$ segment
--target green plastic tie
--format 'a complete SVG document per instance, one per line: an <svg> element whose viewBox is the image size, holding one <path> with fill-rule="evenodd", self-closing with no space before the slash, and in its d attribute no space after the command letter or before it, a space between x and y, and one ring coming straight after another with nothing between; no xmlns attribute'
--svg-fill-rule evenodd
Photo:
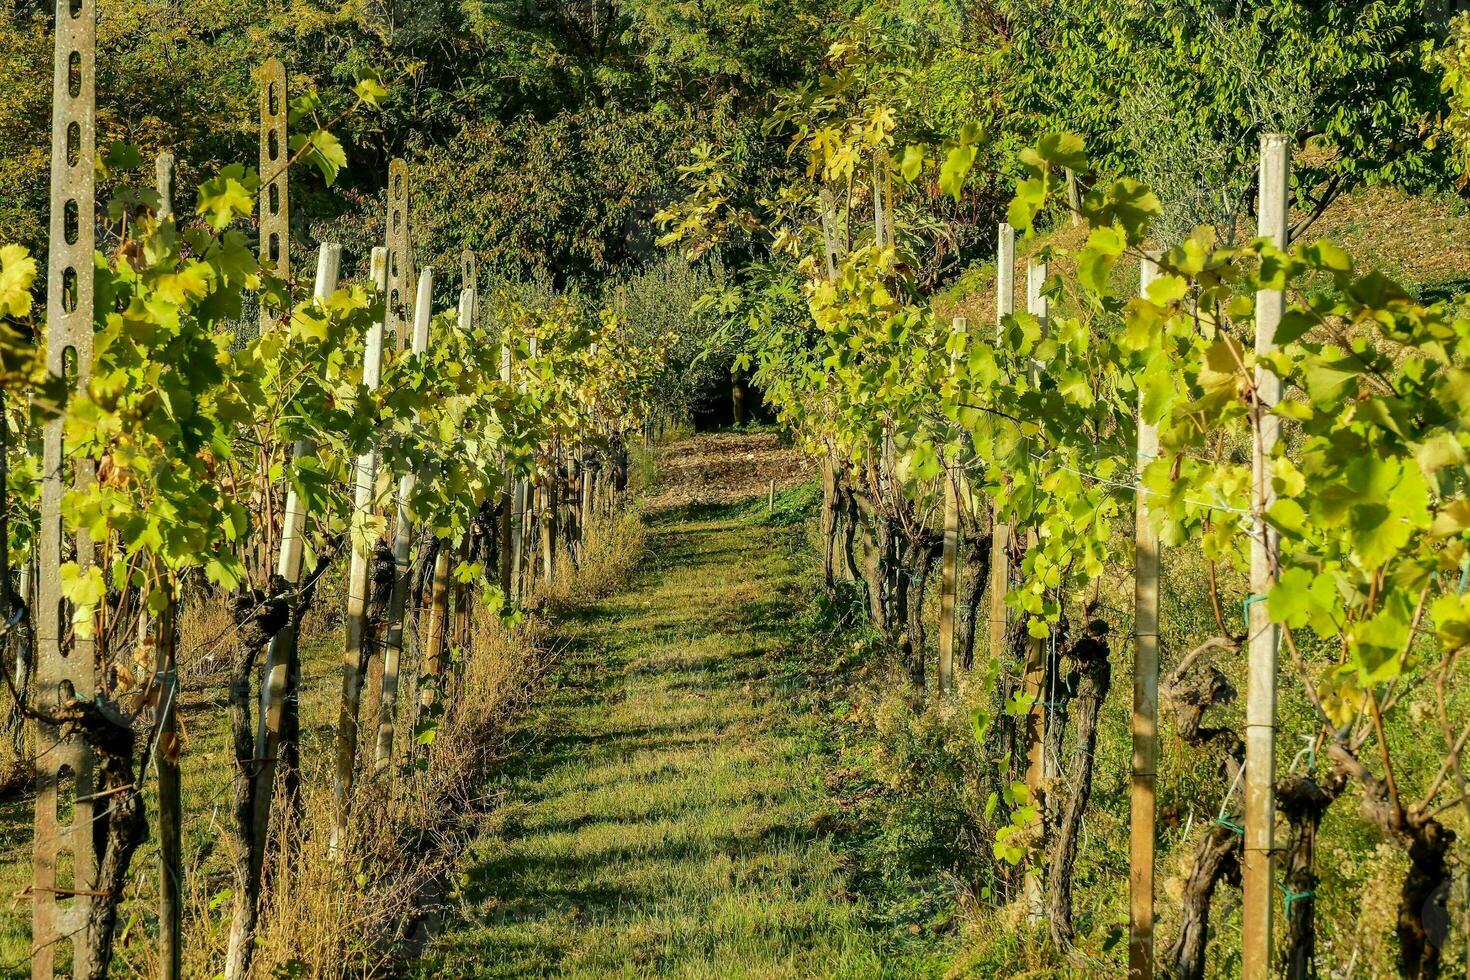
<svg viewBox="0 0 1470 980"><path fill-rule="evenodd" d="M1249 624L1249 607L1256 602L1264 601L1267 597L1263 595L1249 596L1242 602L1243 618Z"/></svg>
<svg viewBox="0 0 1470 980"><path fill-rule="evenodd" d="M1277 887L1281 890L1284 900L1284 915L1290 916L1293 904L1297 901L1314 897L1316 893L1312 890L1296 893L1292 892L1282 883L1278 883Z"/></svg>

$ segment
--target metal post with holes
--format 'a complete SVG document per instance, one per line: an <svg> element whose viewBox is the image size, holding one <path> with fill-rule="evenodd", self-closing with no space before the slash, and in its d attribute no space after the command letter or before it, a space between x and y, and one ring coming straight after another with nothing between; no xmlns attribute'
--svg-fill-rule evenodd
<svg viewBox="0 0 1470 980"><path fill-rule="evenodd" d="M84 386L92 371L95 208L95 0L57 0L54 74L46 345L47 370L66 376L74 388ZM86 975L92 968L87 930L97 869L93 832L94 757L86 743L45 723L36 724L36 815L32 897L32 977L50 978L69 945L72 975ZM60 500L69 485L86 486L95 478L90 460L75 459L68 468L64 451L63 418L48 421L43 430L43 479L38 540L39 580L35 706L45 713L72 696L89 700L95 695L95 642L77 635L61 591L60 567L70 556L65 553ZM85 533L77 533L75 561L85 569L93 564L92 544Z"/></svg>
<svg viewBox="0 0 1470 980"><path fill-rule="evenodd" d="M272 58L259 69L260 97L259 171L261 180L259 207L260 257L262 265L269 267L278 277L290 279L289 236L287 98L286 72L282 61ZM273 312L262 306L260 313L261 332L265 332L273 326Z"/></svg>
<svg viewBox="0 0 1470 980"><path fill-rule="evenodd" d="M376 447L369 446L357 459L354 490L354 514L349 535L351 550L342 685L342 700L339 717L334 777L334 822L331 837L331 852L338 855L347 829L357 749L362 682L367 660L367 610L373 543L367 539L366 525L372 515L377 469ZM380 385L386 321L392 318L392 310L386 310L383 321L376 322L367 334L362 383L371 391ZM388 258L387 248L377 247L372 252L372 277L379 294L386 290Z"/></svg>
<svg viewBox="0 0 1470 980"><path fill-rule="evenodd" d="M1263 600L1274 584L1277 536L1264 517L1276 499L1269 464L1279 437L1280 419L1273 411L1281 396L1281 381L1262 360L1255 368L1254 385L1256 394L1253 457L1253 526L1250 567L1251 598L1248 602L1248 678L1246 716L1245 806L1243 820L1242 980L1263 980L1271 974L1272 946L1276 682L1279 627L1271 621ZM1261 136L1259 172L1259 235L1281 250L1287 247L1289 160L1286 138L1278 133ZM1274 335L1284 313L1284 291L1266 289L1256 293L1256 355L1267 355L1275 349Z"/></svg>

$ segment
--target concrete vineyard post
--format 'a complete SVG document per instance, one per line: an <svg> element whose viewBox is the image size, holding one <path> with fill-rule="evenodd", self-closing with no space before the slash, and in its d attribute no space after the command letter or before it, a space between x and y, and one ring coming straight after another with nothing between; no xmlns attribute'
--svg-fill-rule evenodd
<svg viewBox="0 0 1470 980"><path fill-rule="evenodd" d="M409 262L410 243L409 226L409 168L403 159L395 159L390 162L387 201L386 235L387 259L386 299L388 310L387 328L393 332L394 349L401 351L406 346L407 338L404 325L408 320L408 292L413 281L410 277Z"/></svg>
<svg viewBox="0 0 1470 980"><path fill-rule="evenodd" d="M1045 810L1043 797L1044 788L1055 773L1056 760L1049 758L1045 750L1047 715L1045 681L1047 670L1047 659L1043 640L1028 636L1023 686L1031 705L1028 711L1025 744L1027 748L1026 782L1031 801ZM1032 260L1027 267L1027 310L1040 321L1042 337L1046 336L1048 323L1048 300L1041 292L1047 276L1047 264ZM1039 870L1025 875L1025 887L1029 921L1036 925L1045 919L1045 901ZM1039 385L1041 365L1033 360L1030 372L1033 385ZM1037 544L1035 529L1027 531L1026 545L1028 549Z"/></svg>
<svg viewBox="0 0 1470 980"><path fill-rule="evenodd" d="M288 129L287 80L283 63L273 57L259 69L260 90L259 172L261 183L259 193L259 234L261 262L281 278L289 279ZM271 311L262 306L260 313L261 332L271 329L274 317Z"/></svg>
<svg viewBox="0 0 1470 980"><path fill-rule="evenodd" d="M331 839L331 850L338 854L347 829L357 747L361 690L367 655L367 607L373 543L367 529L373 511L373 496L377 467L376 449L370 446L357 459L354 486L354 510L349 536L351 551L348 578L348 594L342 686L342 699L339 717L334 774L334 821ZM380 384L386 321L393 317L393 310L385 309L384 322L374 323L366 339L363 384L374 391ZM388 276L388 248L378 247L372 252L372 274L374 283L380 293L385 290Z"/></svg>
<svg viewBox="0 0 1470 980"><path fill-rule="evenodd" d="M988 589L989 609L989 653L992 658L1000 659L1004 653L1008 618L1004 600L1010 577L1009 549L1010 527L995 519L992 532L991 575ZM1014 259L1015 231L1009 224L1003 223L998 227L996 288L997 338L1004 328L1004 318L1014 313Z"/></svg>
<svg viewBox="0 0 1470 980"><path fill-rule="evenodd" d="M466 336L470 335L476 322L477 307L478 261L474 252L469 249L462 251L460 259L461 283L459 314L459 330ZM457 643L467 643L469 607L469 585L451 581L453 618L451 633ZM467 531L461 546L461 558L467 560L469 555L469 535Z"/></svg>
<svg viewBox="0 0 1470 980"><path fill-rule="evenodd" d="M1141 392L1137 430L1137 468L1135 498L1135 650L1132 731L1133 746L1130 803L1130 909L1129 980L1152 980L1154 973L1154 910L1155 817L1158 751L1157 729L1159 668L1158 638L1159 616L1159 541L1149 522L1147 499L1142 480L1143 469L1158 453L1158 434L1154 426L1143 420ZM1146 297L1150 283L1157 277L1157 264L1147 257L1140 265L1140 294Z"/></svg>
<svg viewBox="0 0 1470 980"><path fill-rule="evenodd" d="M821 215L821 224L824 246L824 258L828 280L836 281L839 262L839 253L836 212L833 195L829 189L825 187L820 191Z"/></svg>
<svg viewBox="0 0 1470 980"><path fill-rule="evenodd" d="M957 609L959 521L958 470L954 460L946 460L942 476L944 483L944 525L941 558L940 622L938 676L937 688L940 695L952 690L954 685L954 651ZM968 327L964 317L955 317L952 323L952 335L963 335ZM959 355L951 352L951 365Z"/></svg>
<svg viewBox="0 0 1470 980"><path fill-rule="evenodd" d="M173 214L173 190L175 167L175 158L171 153L163 152L156 157L155 164L155 188L159 198L157 213L159 221Z"/></svg>
<svg viewBox="0 0 1470 980"><path fill-rule="evenodd" d="M452 586L450 579L450 549L448 541L441 541L436 553L431 583L430 616L421 677L429 682L420 685L418 701L421 708L431 708L437 699L439 679L444 675L445 656L450 636L456 642L465 643L467 585ZM460 329L467 333L472 325L474 289L466 288L461 291L458 313Z"/></svg>
<svg viewBox="0 0 1470 980"><path fill-rule="evenodd" d="M1272 935L1276 677L1279 630L1270 620L1263 600L1273 584L1277 537L1263 517L1275 498L1269 464L1279 437L1279 418L1271 412L1281 396L1281 381L1262 363L1257 364L1254 380L1256 392L1252 506L1254 512L1250 568L1251 596L1248 600L1248 682L1247 686L1242 933L1242 980L1265 980L1271 973ZM1287 245L1289 166L1286 138L1278 133L1261 136L1260 161L1259 235L1283 250ZM1274 337L1284 310L1284 293L1278 289L1257 292L1255 352L1259 355L1269 354L1275 347Z"/></svg>
<svg viewBox="0 0 1470 980"><path fill-rule="evenodd" d="M519 481L520 494L519 517L520 521L516 557L516 587L518 595L524 596L530 589L536 567L535 552L536 540L534 536L538 513L537 498L537 484L533 462L532 473ZM535 336L528 339L529 356L533 361L539 356L539 341ZM523 393L527 390L527 382L521 381L520 388Z"/></svg>
<svg viewBox="0 0 1470 980"><path fill-rule="evenodd" d="M394 574L383 653L383 667L374 770L380 776L389 772L393 759L398 690L403 646L405 609L412 565L410 555L415 527L408 507L417 483L415 472L408 472L400 476L397 499L397 514L393 552ZM432 303L433 269L427 268L420 274L414 308L412 354L423 355L427 349ZM438 551L445 565L447 586L448 548L443 546ZM436 595L442 601L443 595L436 580Z"/></svg>
<svg viewBox="0 0 1470 980"><path fill-rule="evenodd" d="M297 620L296 609L299 597L287 600L292 612L285 624L268 645L262 672L255 752L257 763L253 795L252 876L258 883L262 868L285 717L289 701L298 696ZM287 491L276 572L289 586L296 587L301 579L306 511L296 489ZM334 243L322 243L319 248L313 295L316 302L325 303L335 293L339 279L342 247ZM316 452L310 440L298 440L293 447L293 462L297 463Z"/></svg>
<svg viewBox="0 0 1470 980"><path fill-rule="evenodd" d="M56 0L51 153L49 247L46 295L46 368L54 374L65 374L83 388L92 374L95 207L95 0ZM79 738L40 721L36 726L36 816L33 873L32 976L51 978L58 952L70 944L73 975L85 975L92 967L88 927L97 868L92 834L95 793L92 750ZM56 418L43 428L43 471L38 538L39 608L37 618L36 708L50 712L68 693L90 700L95 692L95 652L93 640L79 638L72 629L70 608L61 595L60 567L63 562L61 500L69 481L63 441L64 419ZM95 476L92 462L77 458L70 467L72 485L87 486ZM77 563L85 569L94 563L92 543L83 532L76 539Z"/></svg>

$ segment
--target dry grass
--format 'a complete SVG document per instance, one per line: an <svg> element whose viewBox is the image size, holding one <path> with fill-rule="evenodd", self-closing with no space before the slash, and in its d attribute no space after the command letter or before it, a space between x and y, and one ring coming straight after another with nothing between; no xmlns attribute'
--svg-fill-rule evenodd
<svg viewBox="0 0 1470 980"><path fill-rule="evenodd" d="M413 953L434 921L443 875L479 814L493 802L497 767L507 755L507 725L535 693L542 674L555 659L554 618L619 586L643 554L643 524L631 513L597 524L582 570L565 569L543 612L507 625L484 605L473 608L470 641L453 668L448 703L429 746L416 745L418 648L412 640L406 648L397 736L401 761L387 781L360 776L351 831L335 855L331 852L332 764L340 690L342 596L337 573L330 573L302 631L302 780L299 819L281 809L275 813L254 976L369 977L389 975L400 958ZM221 672L214 655L233 632L225 604L204 602L186 605L180 617L184 686L180 707L186 736L183 760L185 899L184 976L213 977L222 969L232 906L230 800L232 761L227 737ZM113 977L156 977L158 866L156 829L137 854L120 918ZM15 893L30 879L31 802L24 746L18 755L0 733L0 774L15 767L20 778L9 799L0 798L0 887ZM14 901L0 908L0 976L22 976L29 972L29 904ZM362 750L370 756L377 707L364 699ZM150 822L157 815L150 774L146 804Z"/></svg>
<svg viewBox="0 0 1470 980"><path fill-rule="evenodd" d="M649 511L659 511L674 507L700 504L721 505L740 503L767 492L770 480L775 479L778 492L810 479L811 467L801 454L782 444L774 431L750 434L714 433L688 437L670 445L662 465L659 483L647 499L646 506Z"/></svg>

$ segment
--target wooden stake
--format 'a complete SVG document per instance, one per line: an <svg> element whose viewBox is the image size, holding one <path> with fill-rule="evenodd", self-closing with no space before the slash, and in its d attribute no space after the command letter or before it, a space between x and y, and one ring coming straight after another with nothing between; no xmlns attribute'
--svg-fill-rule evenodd
<svg viewBox="0 0 1470 980"><path fill-rule="evenodd" d="M285 67L279 59L271 58L259 69L260 93L259 169L260 178L259 209L260 261L280 278L290 279L289 244L288 153L288 94ZM274 326L274 313L263 306L260 311L260 323L262 334Z"/></svg>
<svg viewBox="0 0 1470 980"><path fill-rule="evenodd" d="M95 207L95 57L96 9L94 0L56 0L47 293L46 366L50 373L68 376L83 390L92 375ZM94 756L83 740L39 721L36 726L36 816L33 873L32 977L51 978L58 955L70 946L71 976L87 976L93 970L91 937L87 933L98 869L93 833ZM36 618L36 708L50 713L69 692L87 700L95 696L95 641L75 636L70 605L61 594L60 568L63 562L61 500L69 485L86 488L95 478L91 460L65 458L62 417L43 427L42 486L37 546L39 606ZM76 561L84 571L94 564L93 544L84 532L76 535ZM57 875L70 860L71 878ZM70 802L70 815L62 813L63 801ZM56 889L79 893L61 897Z"/></svg>
<svg viewBox="0 0 1470 980"><path fill-rule="evenodd" d="M262 669L255 752L257 765L253 795L252 875L257 882L261 873L272 805L281 739L288 700L296 697L297 647L296 597L288 601L291 612L285 625L270 642ZM301 580L306 512L296 490L290 487L287 494L283 517L281 542L276 571L285 582L294 587ZM339 278L342 249L337 243L322 243L319 248L313 298L324 305L336 291ZM298 440L293 447L293 465L312 455L316 447L308 440Z"/></svg>
<svg viewBox="0 0 1470 980"><path fill-rule="evenodd" d="M408 472L400 477L397 501L397 517L393 551L395 571L389 607L385 642L374 772L380 776L389 772L393 758L397 698L403 643L405 609L409 584L414 527L409 506L416 484L416 473ZM426 352L432 305L433 269L425 268L420 275L414 309L412 353L419 356ZM439 548L446 563L447 576L448 545Z"/></svg>
<svg viewBox="0 0 1470 980"><path fill-rule="evenodd" d="M1275 499L1269 464L1279 436L1279 418L1271 412L1281 396L1281 381L1262 363L1258 363L1254 380L1257 396L1253 467L1253 528L1250 574L1252 595L1248 600L1248 682L1246 712L1246 743L1242 933L1242 980L1265 980L1271 972L1272 940L1276 675L1279 630L1270 620L1263 600L1273 585L1277 536L1263 518ZM1261 136L1260 165L1259 235L1283 250L1287 245L1289 166L1286 138L1278 133ZM1284 291L1264 290L1257 293L1255 351L1263 356L1275 349L1274 336L1284 311Z"/></svg>
<svg viewBox="0 0 1470 980"><path fill-rule="evenodd" d="M554 441L550 449L548 471L543 477L542 500L543 516L541 528L542 575L547 584L554 581L556 545L559 530L561 507L561 481L559 477L560 453L559 447Z"/></svg>
<svg viewBox="0 0 1470 980"><path fill-rule="evenodd" d="M506 464L503 473L504 486L501 493L501 506L499 544L499 583L505 605L509 606L513 599L515 560L513 538L515 531L514 514L516 503L517 482ZM502 342L501 353L501 381L507 384L511 381L513 366L513 353L508 343Z"/></svg>
<svg viewBox="0 0 1470 980"><path fill-rule="evenodd" d="M348 583L348 601L342 687L334 776L334 821L331 843L333 854L338 853L347 829L358 741L359 712L362 682L367 663L367 607L373 546L364 529L372 514L377 468L376 448L370 447L357 459L354 489L354 511ZM363 384L371 391L380 385L386 323L378 323L371 328L366 339ZM373 280L380 293L385 290L388 276L388 249L379 246L372 253ZM395 315L389 307L385 312L385 322Z"/></svg>
<svg viewBox="0 0 1470 980"><path fill-rule="evenodd" d="M1152 980L1154 973L1154 909L1155 825L1158 748L1157 727L1159 670L1158 647L1159 607L1159 557L1157 536L1149 524L1147 499L1142 480L1143 469L1158 453L1158 435L1154 426L1144 421L1140 392L1137 438L1135 589L1135 643L1132 778L1130 800L1130 915L1129 980ZM1140 294L1147 297L1148 287L1158 274L1154 260L1145 258L1140 267Z"/></svg>
<svg viewBox="0 0 1470 980"><path fill-rule="evenodd" d="M430 611L423 667L423 677L433 681L420 686L419 701L420 706L426 708L433 706L437 696L437 682L444 674L447 635L450 550L447 542L441 542L436 557L432 575L430 601Z"/></svg>
<svg viewBox="0 0 1470 980"><path fill-rule="evenodd" d="M944 530L941 561L941 570L938 693L942 695L954 689L954 650L957 612L959 519L958 472L953 460L947 460L943 474L944 486ZM964 317L955 317L952 323L952 335L963 335L968 328ZM951 367L957 362L958 354L951 352Z"/></svg>

